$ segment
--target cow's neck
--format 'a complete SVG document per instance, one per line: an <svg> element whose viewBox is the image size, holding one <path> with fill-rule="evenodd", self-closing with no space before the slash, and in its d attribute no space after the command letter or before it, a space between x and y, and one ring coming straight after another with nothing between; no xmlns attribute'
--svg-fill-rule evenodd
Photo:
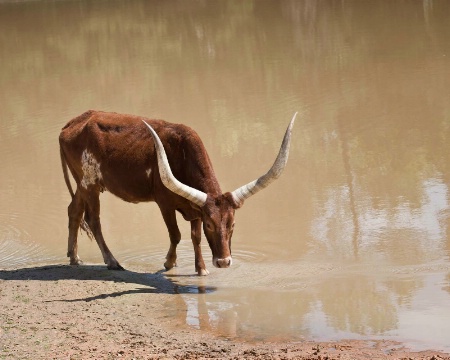
<svg viewBox="0 0 450 360"><path fill-rule="evenodd" d="M217 196L222 193L219 183L217 179L210 159L203 146L197 146L197 144L190 144L190 149L183 152L184 161L180 169L183 173L183 179L178 179L187 185L202 191L207 194Z"/></svg>

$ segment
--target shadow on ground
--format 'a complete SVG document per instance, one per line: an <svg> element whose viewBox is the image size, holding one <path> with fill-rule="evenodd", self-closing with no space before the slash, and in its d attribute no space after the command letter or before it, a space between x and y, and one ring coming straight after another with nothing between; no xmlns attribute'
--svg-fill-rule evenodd
<svg viewBox="0 0 450 360"><path fill-rule="evenodd" d="M141 287L135 289L107 294L103 294L87 298L68 300L60 300L69 302L84 301L90 301L104 298L121 296L131 294L141 293L158 294L185 294L208 293L216 291L215 287L191 285L182 285L174 283L171 279L166 277L162 271L154 273L143 273L125 270L126 271L117 271L107 270L104 266L94 265L73 266L65 265L49 265L44 266L25 268L10 270L0 270L0 280L9 281L14 280L18 281L22 280L53 281L65 280L96 281L107 281L140 285Z"/></svg>

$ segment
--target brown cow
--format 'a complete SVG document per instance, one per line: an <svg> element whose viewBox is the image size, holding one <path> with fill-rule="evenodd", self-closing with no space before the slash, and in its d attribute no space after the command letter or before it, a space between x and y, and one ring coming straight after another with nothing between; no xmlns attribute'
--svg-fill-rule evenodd
<svg viewBox="0 0 450 360"><path fill-rule="evenodd" d="M195 253L195 268L199 276L209 274L205 266L200 247L202 225L213 256L213 266L224 268L231 266L231 237L233 232L235 210L243 205L244 200L265 187L280 175L287 162L291 133L295 118L295 114L286 132L278 157L269 172L254 181L239 188L232 192L222 193L207 152L197 133L185 125L169 123L161 120L152 120L137 116L90 110L68 122L59 135L61 158L64 175L72 200L68 208L69 225L68 254L71 266L81 264L77 249L77 233L80 226L96 239L108 269L124 270L106 245L102 234L100 220L100 192L106 190L128 202L155 201L158 205L168 229L171 244L166 257L165 268L170 269L176 265L176 249L181 237L176 220L176 210L183 215L184 219L191 222L191 236ZM68 167L77 184L76 193L73 192L68 175Z"/></svg>

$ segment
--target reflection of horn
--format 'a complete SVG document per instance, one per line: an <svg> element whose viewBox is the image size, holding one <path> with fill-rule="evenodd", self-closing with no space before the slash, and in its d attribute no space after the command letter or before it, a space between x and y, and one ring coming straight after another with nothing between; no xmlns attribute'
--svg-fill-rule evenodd
<svg viewBox="0 0 450 360"><path fill-rule="evenodd" d="M269 185L273 181L279 177L284 169L288 159L291 134L294 123L297 113L296 111L288 127L284 136L282 144L278 155L274 163L271 168L266 174L251 182L237 189L231 193L234 199L237 203L242 204L246 199L255 194Z"/></svg>
<svg viewBox="0 0 450 360"><path fill-rule="evenodd" d="M170 190L176 194L181 196L190 201L201 207L205 204L207 198L207 194L203 192L188 186L182 183L176 179L172 173L167 157L165 150L160 139L156 133L150 125L144 121L145 126L146 124L149 129L155 143L155 148L157 153L158 165L159 169L160 177L164 185Z"/></svg>

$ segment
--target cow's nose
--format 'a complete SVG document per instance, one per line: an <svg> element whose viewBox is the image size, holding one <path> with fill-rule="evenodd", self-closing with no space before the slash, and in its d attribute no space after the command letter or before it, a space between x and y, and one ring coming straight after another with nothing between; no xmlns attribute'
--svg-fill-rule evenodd
<svg viewBox="0 0 450 360"><path fill-rule="evenodd" d="M232 256L221 259L213 259L213 264L215 267L222 268L227 268L231 266L232 264L232 259L231 257Z"/></svg>

